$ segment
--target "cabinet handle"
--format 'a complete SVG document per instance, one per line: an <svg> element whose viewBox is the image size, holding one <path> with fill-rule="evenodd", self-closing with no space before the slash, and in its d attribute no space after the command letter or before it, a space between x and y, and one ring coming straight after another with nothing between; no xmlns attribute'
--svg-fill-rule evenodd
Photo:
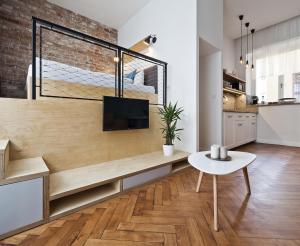
<svg viewBox="0 0 300 246"><path fill-rule="evenodd" d="M251 116L246 116L248 118Z"/></svg>
<svg viewBox="0 0 300 246"><path fill-rule="evenodd" d="M240 115L237 117L242 118L242 116Z"/></svg>
<svg viewBox="0 0 300 246"><path fill-rule="evenodd" d="M255 123L252 123L252 125L255 125Z"/></svg>
<svg viewBox="0 0 300 246"><path fill-rule="evenodd" d="M244 124L240 123L239 122L238 126L242 126Z"/></svg>
<svg viewBox="0 0 300 246"><path fill-rule="evenodd" d="M232 115L230 115L226 117L231 118L232 118Z"/></svg>

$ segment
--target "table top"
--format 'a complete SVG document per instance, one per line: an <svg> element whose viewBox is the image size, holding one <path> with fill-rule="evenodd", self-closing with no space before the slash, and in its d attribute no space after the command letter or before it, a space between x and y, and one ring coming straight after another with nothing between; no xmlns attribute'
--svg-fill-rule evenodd
<svg viewBox="0 0 300 246"><path fill-rule="evenodd" d="M256 158L256 155L249 153L245 152L233 151L228 151L228 155L232 157L232 161L219 161L210 159L204 155L210 153L210 151L202 151L204 152L199 152L189 155L188 160L191 165L200 171L210 174L215 175L226 175L232 173L245 167L252 163Z"/></svg>

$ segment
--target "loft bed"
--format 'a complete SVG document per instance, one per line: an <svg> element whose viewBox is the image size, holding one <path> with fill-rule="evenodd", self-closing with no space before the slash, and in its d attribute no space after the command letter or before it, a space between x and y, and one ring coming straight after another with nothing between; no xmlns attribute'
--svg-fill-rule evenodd
<svg viewBox="0 0 300 246"><path fill-rule="evenodd" d="M28 99L37 99L62 98L92 100L102 100L104 96L112 96L143 99L149 100L149 103L153 105L163 105L166 103L167 63L124 48L119 46L53 23L33 17L33 44L32 64L29 65L26 83ZM75 60L70 58L69 54L62 56L66 48L74 53Z"/></svg>
<svg viewBox="0 0 300 246"><path fill-rule="evenodd" d="M46 60L42 59L43 71L42 84L39 75L36 71L36 99L42 99L46 97L55 97L80 99L97 100L101 100L103 96L115 96L116 90L115 91L116 85L114 75L100 72L95 72L78 68L68 65L53 61ZM155 84L157 81L157 65L143 70L144 74L144 79L143 83L134 83L134 80L126 78L123 79L124 87L123 97L133 98L148 99L151 104L158 104L157 86ZM27 86L27 94L28 98L32 98L32 63L29 66L26 82ZM36 64L37 71L40 69L38 58ZM64 72L68 69L68 73ZM41 83L42 85L42 92L41 89ZM49 67L53 67L50 70Z"/></svg>

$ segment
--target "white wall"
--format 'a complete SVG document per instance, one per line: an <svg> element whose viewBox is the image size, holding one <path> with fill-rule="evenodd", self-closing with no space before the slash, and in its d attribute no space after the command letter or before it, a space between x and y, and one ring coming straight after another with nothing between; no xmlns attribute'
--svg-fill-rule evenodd
<svg viewBox="0 0 300 246"><path fill-rule="evenodd" d="M223 30L223 0L198 0L198 10L197 17L198 26L197 28L199 40L199 119L199 149L207 149L212 144L222 144L222 119L223 81L222 68Z"/></svg>
<svg viewBox="0 0 300 246"><path fill-rule="evenodd" d="M222 104L223 100L222 95L222 51L218 51L209 55L200 57L199 65L200 69L199 71L200 76L199 85L200 89L199 108L200 113L199 126L200 127L199 134L200 138L199 143L201 150L207 150L211 144L222 144Z"/></svg>
<svg viewBox="0 0 300 246"><path fill-rule="evenodd" d="M259 107L259 110L257 126L257 142L272 144L286 145L291 146L295 146L300 147L300 105L285 105L281 106L267 106Z"/></svg>
<svg viewBox="0 0 300 246"><path fill-rule="evenodd" d="M175 147L191 152L197 150L197 142L198 130L197 123L198 109L197 96L198 92L197 87L198 52L197 39L197 12L196 0L183 1L181 0L153 0L136 14L124 25L118 30L118 44L125 47L130 47L137 42L150 34L156 34L158 38L157 42L150 51L149 55L168 62L168 101L176 102L184 108L184 116L181 123L184 129L182 136L182 142L177 142Z"/></svg>
<svg viewBox="0 0 300 246"><path fill-rule="evenodd" d="M204 40L211 44L218 49L222 50L223 42L223 0L198 0L197 10L198 35Z"/></svg>
<svg viewBox="0 0 300 246"><path fill-rule="evenodd" d="M233 73L231 72L235 71L236 63L236 59L235 52L236 54L235 47L235 41L225 35L224 34L223 41L223 67L225 70L226 68L228 73Z"/></svg>

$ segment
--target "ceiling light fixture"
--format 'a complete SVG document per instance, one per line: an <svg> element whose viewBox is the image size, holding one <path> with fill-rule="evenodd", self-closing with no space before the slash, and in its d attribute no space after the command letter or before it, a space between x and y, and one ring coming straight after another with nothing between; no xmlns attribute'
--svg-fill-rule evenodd
<svg viewBox="0 0 300 246"><path fill-rule="evenodd" d="M247 29L247 45L246 60L246 68L250 67L249 66L248 56L249 46L248 48L249 44L248 46L249 41L248 43L249 31L249 27L250 23L248 22L246 23L245 24L245 25Z"/></svg>
<svg viewBox="0 0 300 246"><path fill-rule="evenodd" d="M253 48L254 37L255 29L251 29L252 42L252 62L251 69L254 70L254 63L253 62L254 58L253 57L254 57Z"/></svg>
<svg viewBox="0 0 300 246"><path fill-rule="evenodd" d="M242 30L243 26L243 22L242 24L243 18L245 16L241 15L240 14L239 19L241 23L241 39L240 37L241 45L241 49L240 60L240 64L243 64L244 60L243 62L243 55L242 40L242 35L243 37L242 33L243 34Z"/></svg>

